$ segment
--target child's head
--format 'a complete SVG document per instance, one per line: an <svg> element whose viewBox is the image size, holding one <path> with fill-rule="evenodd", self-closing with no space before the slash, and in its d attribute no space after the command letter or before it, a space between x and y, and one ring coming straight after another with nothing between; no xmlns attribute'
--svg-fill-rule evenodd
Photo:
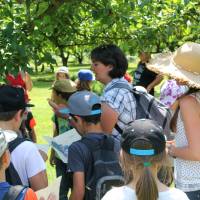
<svg viewBox="0 0 200 200"><path fill-rule="evenodd" d="M184 85L181 85L177 84L176 80L171 80L173 79L166 81L162 86L160 92L160 101L168 107L172 107L174 103L175 103L177 99L183 95L189 90L188 86Z"/></svg>
<svg viewBox="0 0 200 200"><path fill-rule="evenodd" d="M136 182L136 192L138 199L158 199L158 190L155 178L160 167L162 166L166 159L166 154L165 149L166 143L162 128L154 121L146 119L140 119L133 122L131 126L124 130L121 141L121 146L122 150L121 153L121 157L122 169L124 170L125 176L127 183L131 182L134 179ZM151 198L147 198L146 195L152 196Z"/></svg>
<svg viewBox="0 0 200 200"><path fill-rule="evenodd" d="M17 135L8 131L0 130L0 171L3 172L7 169L10 163L10 154L8 148L8 142L12 141L13 140L17 137Z"/></svg>
<svg viewBox="0 0 200 200"><path fill-rule="evenodd" d="M56 80L62 80L69 79L69 72L68 67L64 66L61 67L60 66L56 72Z"/></svg>
<svg viewBox="0 0 200 200"><path fill-rule="evenodd" d="M86 90L90 91L91 90L91 86L93 79L94 81L94 76L91 70L85 69L81 69L83 70L79 70L78 74L77 89L79 91Z"/></svg>
<svg viewBox="0 0 200 200"><path fill-rule="evenodd" d="M57 104L66 104L69 98L73 93L77 91L76 86L76 84L72 81L68 79L64 79L66 80L57 80L53 83L52 88L52 100Z"/></svg>

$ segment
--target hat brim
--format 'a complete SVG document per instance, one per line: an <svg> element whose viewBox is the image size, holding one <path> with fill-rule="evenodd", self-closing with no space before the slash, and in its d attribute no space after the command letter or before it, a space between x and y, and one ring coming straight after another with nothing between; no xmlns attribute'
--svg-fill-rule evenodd
<svg viewBox="0 0 200 200"><path fill-rule="evenodd" d="M194 72L190 72L183 69L181 69L181 67L175 64L173 60L173 54L171 53L163 53L165 54L160 54L155 57L156 58L151 59L149 63L147 63L147 68L150 70L160 74L169 76L174 79L181 83L188 85L188 86L200 89L200 78L199 74L195 74Z"/></svg>
<svg viewBox="0 0 200 200"><path fill-rule="evenodd" d="M26 104L26 107L34 107L36 105L32 104Z"/></svg>

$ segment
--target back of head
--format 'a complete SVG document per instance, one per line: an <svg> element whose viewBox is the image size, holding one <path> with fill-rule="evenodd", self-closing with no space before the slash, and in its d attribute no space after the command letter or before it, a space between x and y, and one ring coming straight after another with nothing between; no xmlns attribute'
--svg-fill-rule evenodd
<svg viewBox="0 0 200 200"><path fill-rule="evenodd" d="M0 88L0 120L3 121L8 121L12 119L17 112L17 111L25 109L26 107L30 107L34 105L28 104L27 105L26 100L24 94L25 94L23 88L15 87L8 85L1 85Z"/></svg>
<svg viewBox="0 0 200 200"><path fill-rule="evenodd" d="M88 123L91 123L96 124L100 122L101 112L101 106L100 97L95 94L95 93L87 91L79 91L70 96L69 100L68 101L68 113L73 116L79 116L85 121Z"/></svg>
<svg viewBox="0 0 200 200"><path fill-rule="evenodd" d="M122 162L122 166L124 169L126 177L128 176L127 182L131 182L133 179L133 177L136 178L136 194L138 200L158 200L158 189L156 179L157 174L154 174L163 163L166 157L165 148L165 138L162 132L162 128L155 122L151 120L147 120L141 119L142 120L137 120L133 122L131 126L124 130L124 132L122 135L121 146L123 151Z"/></svg>
<svg viewBox="0 0 200 200"><path fill-rule="evenodd" d="M113 79L116 78L120 78L124 76L126 72L128 67L128 63L127 59L125 55L120 48L115 45L110 44L108 45L102 45L92 50L91 55L91 60L94 61L98 61L104 64L105 65L109 65L113 67L113 69L109 72L109 76Z"/></svg>

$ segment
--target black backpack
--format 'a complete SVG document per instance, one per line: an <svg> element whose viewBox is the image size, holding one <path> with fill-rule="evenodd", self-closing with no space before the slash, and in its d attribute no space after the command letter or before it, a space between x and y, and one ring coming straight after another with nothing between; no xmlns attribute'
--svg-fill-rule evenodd
<svg viewBox="0 0 200 200"><path fill-rule="evenodd" d="M22 185L22 182L11 160L9 167L6 170L6 181L12 185ZM22 143L23 142L28 140L26 139L17 137L16 139L10 142L9 141L9 145L8 147L11 154L12 152L16 147Z"/></svg>
<svg viewBox="0 0 200 200"><path fill-rule="evenodd" d="M119 164L118 153L114 151L114 141L113 137L105 135L103 135L103 137L97 141L96 142L93 140L89 138L85 137L83 137L82 141L87 147L91 153L92 155L92 161L93 165L92 170L92 176L90 177L86 177L85 200L100 200L107 191L111 189L112 186L116 186L123 185L124 181L123 180L122 172L121 168Z"/></svg>
<svg viewBox="0 0 200 200"><path fill-rule="evenodd" d="M122 83L117 83L112 86L112 87L105 91L108 91L114 88L123 88L128 90L133 94L135 99L136 99L136 119L151 119L155 121L163 128L163 132L166 136L168 140L172 140L173 135L170 134L170 123L172 115L170 109L163 104L157 99L153 96L146 92L140 89L137 89L140 87L134 86L136 87L131 87L131 85ZM116 123L115 128L122 135L123 131Z"/></svg>

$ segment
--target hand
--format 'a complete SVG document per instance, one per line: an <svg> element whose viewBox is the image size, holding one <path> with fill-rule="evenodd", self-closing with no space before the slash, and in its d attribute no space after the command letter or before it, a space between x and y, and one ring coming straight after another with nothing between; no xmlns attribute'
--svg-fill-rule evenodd
<svg viewBox="0 0 200 200"><path fill-rule="evenodd" d="M48 157L46 153L44 151L40 150L39 151L39 152L45 162L47 161Z"/></svg>
<svg viewBox="0 0 200 200"><path fill-rule="evenodd" d="M54 166L55 164L55 152L52 148L51 151L50 158L50 162L49 160L51 166Z"/></svg>
<svg viewBox="0 0 200 200"><path fill-rule="evenodd" d="M175 158L175 153L174 155L175 151L175 147L176 149L175 145L175 141L167 141L167 146L166 144L167 149L167 153L171 156Z"/></svg>
<svg viewBox="0 0 200 200"><path fill-rule="evenodd" d="M52 193L51 192L46 200L58 200L54 194ZM45 200L45 198L44 197L40 197L40 199L38 200Z"/></svg>

